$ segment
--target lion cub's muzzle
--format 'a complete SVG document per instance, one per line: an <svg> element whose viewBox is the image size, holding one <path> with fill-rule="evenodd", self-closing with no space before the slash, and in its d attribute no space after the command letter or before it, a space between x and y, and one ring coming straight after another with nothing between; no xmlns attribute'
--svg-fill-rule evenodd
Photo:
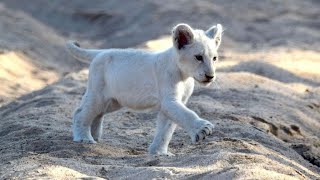
<svg viewBox="0 0 320 180"><path fill-rule="evenodd" d="M215 79L215 75L211 75L205 74L205 79L201 82L207 84L213 82Z"/></svg>
<svg viewBox="0 0 320 180"><path fill-rule="evenodd" d="M215 76L213 75L209 75L205 74L206 80L211 82L212 81L213 81Z"/></svg>

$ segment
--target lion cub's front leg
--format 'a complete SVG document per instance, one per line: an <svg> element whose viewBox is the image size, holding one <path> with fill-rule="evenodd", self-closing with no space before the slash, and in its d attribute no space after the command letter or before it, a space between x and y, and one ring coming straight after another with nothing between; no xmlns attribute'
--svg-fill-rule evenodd
<svg viewBox="0 0 320 180"><path fill-rule="evenodd" d="M210 122L206 120L200 118L196 113L189 109L181 102L177 100L171 99L173 98L168 98L163 102L161 107L161 111L174 122L178 124L180 126L185 129L191 138L193 143L196 143L202 140L207 136L211 135L213 132L214 125Z"/></svg>

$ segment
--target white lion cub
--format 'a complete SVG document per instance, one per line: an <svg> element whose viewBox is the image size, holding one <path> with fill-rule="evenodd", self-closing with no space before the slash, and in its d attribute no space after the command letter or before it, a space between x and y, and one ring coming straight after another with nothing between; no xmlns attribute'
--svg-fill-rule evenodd
<svg viewBox="0 0 320 180"><path fill-rule="evenodd" d="M193 91L195 81L206 86L215 80L215 63L218 59L218 55L217 51L221 42L223 28L219 23L206 31L193 29L188 24L178 24L172 31L173 47L161 52L153 53L139 50L127 49L119 49L89 50L80 48L77 43L71 42L67 43L67 48L74 57L85 62L91 61L88 80L87 89L82 99L80 107L75 112L73 118L73 141L82 142L94 143L100 139L103 130L102 126L103 114L117 110L122 107L126 107L137 110L152 109L159 110L156 132L153 141L148 150L150 154L171 155L168 151L168 144L177 125L181 126L189 135L194 143L200 141L213 132L214 125L208 121L200 118L196 113L186 107L186 104Z"/></svg>

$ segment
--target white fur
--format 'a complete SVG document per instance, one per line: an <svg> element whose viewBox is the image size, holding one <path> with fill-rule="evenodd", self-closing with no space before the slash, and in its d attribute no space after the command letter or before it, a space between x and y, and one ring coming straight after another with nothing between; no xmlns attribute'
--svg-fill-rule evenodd
<svg viewBox="0 0 320 180"><path fill-rule="evenodd" d="M211 28L205 32L201 30L195 30L186 24L180 24L173 28L172 38L174 46L162 52L153 53L139 50L124 49L87 50L79 47L73 42L68 42L67 47L71 54L78 59L86 62L92 60L89 70L89 77L86 92L82 99L80 107L75 112L73 118L73 135L74 141L94 143L100 139L102 132L102 118L105 113L115 111L125 106L136 110L153 109L159 110L156 133L153 141L149 148L149 153L154 154L172 154L168 152L168 144L177 125L185 129L194 143L200 141L213 132L214 125L208 121L200 118L196 113L186 107L186 104L194 89L194 80L206 85L210 84L215 78L215 69L213 57L218 56L217 51L221 41L222 31L222 26L219 24ZM203 58L202 62L196 59L194 55L201 55Z"/></svg>

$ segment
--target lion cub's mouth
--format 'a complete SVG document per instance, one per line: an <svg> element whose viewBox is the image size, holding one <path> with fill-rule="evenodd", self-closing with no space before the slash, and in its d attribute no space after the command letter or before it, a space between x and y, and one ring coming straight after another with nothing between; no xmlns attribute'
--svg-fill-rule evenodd
<svg viewBox="0 0 320 180"><path fill-rule="evenodd" d="M214 81L212 80L206 80L201 82L205 83L209 83Z"/></svg>
<svg viewBox="0 0 320 180"><path fill-rule="evenodd" d="M198 82L202 84L207 85L213 82L213 80L202 80L204 81L197 80Z"/></svg>
<svg viewBox="0 0 320 180"><path fill-rule="evenodd" d="M200 82L205 85L209 84L213 82L213 80L208 80Z"/></svg>

